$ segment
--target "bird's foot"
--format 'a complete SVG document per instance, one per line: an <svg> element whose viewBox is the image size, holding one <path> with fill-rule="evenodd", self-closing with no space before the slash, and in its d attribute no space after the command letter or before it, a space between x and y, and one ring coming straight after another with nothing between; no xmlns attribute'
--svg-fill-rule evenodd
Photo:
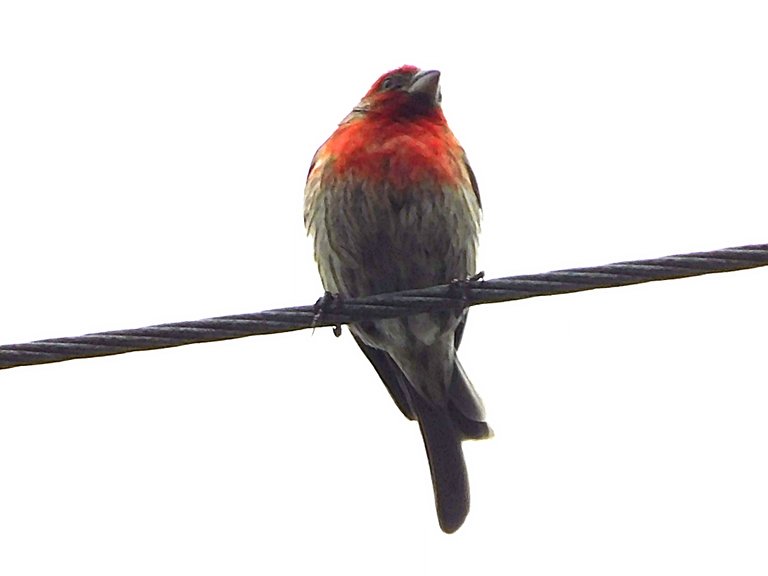
<svg viewBox="0 0 768 576"><path fill-rule="evenodd" d="M455 279L450 282L450 290L452 294L461 298L462 303L466 304L469 299L471 288L475 285L483 281L485 274L483 270L479 272L463 279Z"/></svg>
<svg viewBox="0 0 768 576"><path fill-rule="evenodd" d="M314 310L315 314L313 319L312 328L314 330L322 319L324 314L340 310L342 303L342 297L338 294L336 294L326 291L322 297L318 299L314 305ZM333 332L336 337L341 336L342 332L341 325L337 324L333 326Z"/></svg>

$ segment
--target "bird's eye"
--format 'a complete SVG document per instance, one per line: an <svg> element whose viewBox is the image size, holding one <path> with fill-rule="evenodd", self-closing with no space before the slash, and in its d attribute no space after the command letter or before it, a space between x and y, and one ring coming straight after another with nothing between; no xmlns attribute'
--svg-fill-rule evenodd
<svg viewBox="0 0 768 576"><path fill-rule="evenodd" d="M404 85L403 78L399 76L391 76L384 79L381 84L380 89L382 91L392 90L400 88Z"/></svg>

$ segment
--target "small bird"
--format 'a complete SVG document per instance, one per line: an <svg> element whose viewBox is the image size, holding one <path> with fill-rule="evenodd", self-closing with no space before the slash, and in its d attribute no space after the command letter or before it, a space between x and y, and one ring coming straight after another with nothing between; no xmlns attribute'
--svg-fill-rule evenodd
<svg viewBox="0 0 768 576"><path fill-rule="evenodd" d="M304 221L308 232L314 239L314 252L325 291L347 298L427 287L472 277L476 272L476 256L481 213L481 203L476 178L459 143L448 126L441 108L440 72L406 65L382 75L313 157L305 188ZM466 439L481 439L491 436L481 401L456 357L466 321L466 311L449 311L350 324L353 337L379 375L400 411L408 418L419 423L430 466L438 520L445 533L455 532L463 523L469 511L469 485L461 443Z"/></svg>

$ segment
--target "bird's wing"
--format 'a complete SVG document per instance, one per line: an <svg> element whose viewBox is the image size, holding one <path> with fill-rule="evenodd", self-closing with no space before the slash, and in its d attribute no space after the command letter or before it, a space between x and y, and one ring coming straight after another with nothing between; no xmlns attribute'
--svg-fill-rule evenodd
<svg viewBox="0 0 768 576"><path fill-rule="evenodd" d="M454 347L457 351L462 339L467 319L467 311L465 311L458 325L454 334Z"/></svg>
<svg viewBox="0 0 768 576"><path fill-rule="evenodd" d="M473 191L477 199L479 208L482 208L482 204L478 185L476 177L465 155L464 156L464 164L466 168L470 181Z"/></svg>
<svg viewBox="0 0 768 576"><path fill-rule="evenodd" d="M357 336L353 334L354 339L373 366L385 385L395 403L402 413L410 420L415 420L416 416L413 409L410 393L410 384L405 375L387 352L370 346L366 344Z"/></svg>

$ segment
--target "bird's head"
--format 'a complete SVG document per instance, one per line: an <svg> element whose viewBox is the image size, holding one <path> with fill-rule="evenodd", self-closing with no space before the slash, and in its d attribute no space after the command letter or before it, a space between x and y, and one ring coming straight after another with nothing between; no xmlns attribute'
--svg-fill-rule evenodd
<svg viewBox="0 0 768 576"><path fill-rule="evenodd" d="M396 117L429 116L435 115L442 117L440 106L441 99L440 84L440 72L436 70L421 70L414 66L406 65L382 75L373 85L357 107L355 111L385 114Z"/></svg>

